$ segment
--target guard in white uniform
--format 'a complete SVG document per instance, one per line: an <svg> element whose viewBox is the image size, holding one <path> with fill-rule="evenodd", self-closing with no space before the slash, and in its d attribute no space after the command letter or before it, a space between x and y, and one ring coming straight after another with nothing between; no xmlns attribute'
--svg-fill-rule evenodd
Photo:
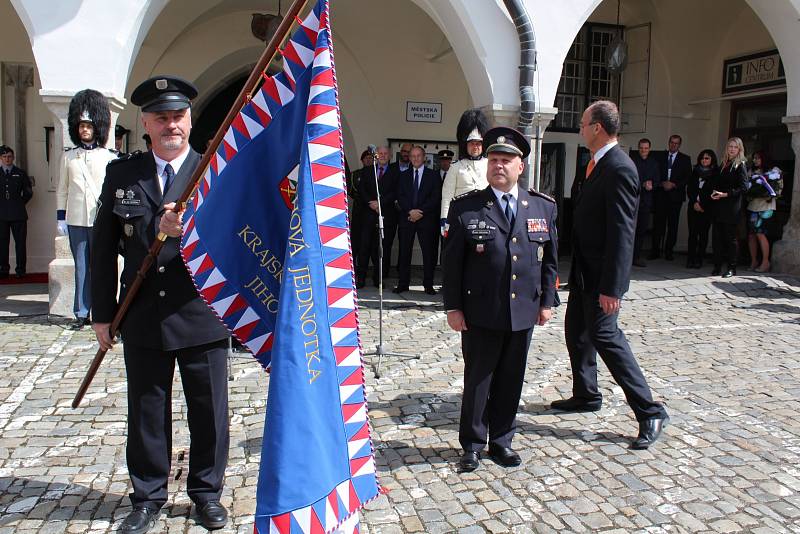
<svg viewBox="0 0 800 534"><path fill-rule="evenodd" d="M442 197L440 219L442 235L446 235L446 223L451 200L455 197L475 189L483 189L487 187L487 159L483 154L483 136L490 129L489 121L478 108L465 111L462 115L457 127L457 138L459 145L459 160L451 165L442 185Z"/></svg>
<svg viewBox="0 0 800 534"><path fill-rule="evenodd" d="M92 246L91 231L96 215L102 186L106 173L106 165L118 156L105 147L110 129L110 109L106 98L98 91L87 89L77 93L71 100L68 115L68 127L70 138L76 146L65 153L56 195L58 234L69 235L70 246L75 265L75 292L73 309L76 319L71 327L77 330L88 324L91 305L89 262Z"/></svg>

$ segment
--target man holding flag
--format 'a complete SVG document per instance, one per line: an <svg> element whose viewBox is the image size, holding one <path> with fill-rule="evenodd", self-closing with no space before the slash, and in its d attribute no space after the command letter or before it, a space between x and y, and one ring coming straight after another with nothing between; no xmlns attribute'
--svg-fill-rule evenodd
<svg viewBox="0 0 800 534"><path fill-rule="evenodd" d="M141 107L143 126L153 141L152 152L131 154L109 164L100 199L101 204L94 226L94 251L92 258L93 329L102 348L108 351L114 343L108 331L117 308L117 245L123 241L125 265L121 278L120 302L133 282L137 271L159 231L167 237L155 263L121 324L128 389L128 425L127 462L134 491L130 495L133 509L121 525L121 533L142 534L152 529L166 500L171 458L171 392L176 361L180 369L191 439L187 492L196 506L200 523L212 530L227 524L227 512L220 501L228 455L229 433L226 359L229 333L200 298L179 253L179 237L182 231L181 218L171 210L201 159L187 144L191 128L191 102L198 90L188 81L163 75L144 81L132 93L131 102Z"/></svg>

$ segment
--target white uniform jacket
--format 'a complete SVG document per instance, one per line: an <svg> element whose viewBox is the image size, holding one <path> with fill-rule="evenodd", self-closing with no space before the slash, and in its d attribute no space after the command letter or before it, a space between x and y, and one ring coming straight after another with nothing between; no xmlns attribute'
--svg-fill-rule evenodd
<svg viewBox="0 0 800 534"><path fill-rule="evenodd" d="M448 214L450 203L453 198L457 196L475 189L483 189L488 186L487 174L488 159L484 157L478 160L473 160L466 158L459 160L451 165L446 176L442 186L441 219L446 219Z"/></svg>
<svg viewBox="0 0 800 534"><path fill-rule="evenodd" d="M101 190L106 173L106 167L109 162L117 158L116 154L103 147L98 147L88 151L80 146L69 150L65 153L56 195L57 205L57 210L66 210L66 221L68 225L87 227L91 227L95 219Z"/></svg>

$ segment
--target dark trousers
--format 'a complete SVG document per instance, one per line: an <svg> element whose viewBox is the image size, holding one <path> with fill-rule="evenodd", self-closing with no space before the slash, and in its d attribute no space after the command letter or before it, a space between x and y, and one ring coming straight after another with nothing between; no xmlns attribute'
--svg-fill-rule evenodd
<svg viewBox="0 0 800 534"><path fill-rule="evenodd" d="M462 332L462 350L464 358L464 387L459 428L459 441L464 451L480 451L485 447L488 435L489 443L504 447L510 447L516 428L516 417L525 375L527 355L534 328L514 332L493 330L468 325L468 330Z"/></svg>
<svg viewBox="0 0 800 534"><path fill-rule="evenodd" d="M565 335L573 376L573 396L585 400L588 404L600 405L602 400L597 381L597 361L596 357L598 353L608 368L617 384L622 388L628 403L634 412L637 422L656 417L664 417L666 413L662 405L653 401L650 389L624 335L617 325L618 314L606 315L600 306L597 293L586 293L571 284L565 320Z"/></svg>
<svg viewBox="0 0 800 534"><path fill-rule="evenodd" d="M364 209L362 205L352 198L348 198L348 201L352 203L352 208L350 218L350 238L353 250L353 257L355 266L357 269L360 259L358 252L358 248L361 241L364 230Z"/></svg>
<svg viewBox="0 0 800 534"><path fill-rule="evenodd" d="M652 206L649 204L640 204L638 211L637 218L634 244L633 259L635 260L640 258L643 244L644 236L648 228L649 221L652 210Z"/></svg>
<svg viewBox="0 0 800 534"><path fill-rule="evenodd" d="M359 282L364 282L368 272L370 260L373 265L373 279L377 284L378 278L378 268L379 242L380 238L377 226L378 218L377 213L371 209L367 209L369 210L362 213L361 220L362 225L359 232L360 239L356 246L357 261L356 264L356 280Z"/></svg>
<svg viewBox="0 0 800 534"><path fill-rule="evenodd" d="M27 224L27 220L15 221L10 221L0 220L0 274L6 275L10 272L9 255L10 236L13 235L15 245L16 265L16 273L20 275L25 274L26 270L26 246Z"/></svg>
<svg viewBox="0 0 800 534"><path fill-rule="evenodd" d="M683 204L676 202L671 202L665 198L655 203L653 230L652 239L652 254L656 255L662 252L667 253L671 253L677 240L678 225Z"/></svg>
<svg viewBox="0 0 800 534"><path fill-rule="evenodd" d="M90 259L93 246L93 235L92 228L88 227L68 225L68 231L70 246L75 266L74 281L75 285L73 310L77 318L88 318L91 306L91 290Z"/></svg>
<svg viewBox="0 0 800 534"><path fill-rule="evenodd" d="M711 224L710 216L704 212L696 212L690 204L687 212L688 226L688 261L703 261L706 252Z"/></svg>
<svg viewBox="0 0 800 534"><path fill-rule="evenodd" d="M737 262L737 222L729 223L727 222L715 221L712 227L712 244L714 260L714 265L719 268L726 266L731 269L735 269Z"/></svg>
<svg viewBox="0 0 800 534"><path fill-rule="evenodd" d="M226 363L228 344L226 340L168 352L140 347L125 342L124 353L128 385L128 438L126 452L128 468L133 487L130 497L133 505L141 504L155 508L161 508L166 501L172 451L172 429L171 396L175 362L179 367L187 408L188 424L191 438L187 484L187 493L196 504L201 505L211 500L218 500L222 492L229 445L228 393Z"/></svg>
<svg viewBox="0 0 800 534"><path fill-rule="evenodd" d="M436 257L436 234L438 227L425 220L421 220L415 223L406 223L398 227L399 251L398 267L399 275L398 286L402 287L410 285L410 271L414 240L415 235L419 242L422 254L423 264L423 285L428 288L433 286Z"/></svg>
<svg viewBox="0 0 800 534"><path fill-rule="evenodd" d="M390 269L392 265L392 248L394 243L395 237L398 233L398 215L393 206L383 210L384 220L384 238L382 246L383 248L383 271L384 277L388 277ZM399 270L399 257L397 265Z"/></svg>

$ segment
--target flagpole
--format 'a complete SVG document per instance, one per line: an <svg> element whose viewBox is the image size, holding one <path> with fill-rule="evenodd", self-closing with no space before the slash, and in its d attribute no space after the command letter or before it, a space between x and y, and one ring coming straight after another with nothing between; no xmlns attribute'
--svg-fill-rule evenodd
<svg viewBox="0 0 800 534"><path fill-rule="evenodd" d="M187 203L192 196L200 180L205 173L214 154L231 124L241 110L249 101L253 92L265 74L266 69L279 50L279 46L285 39L308 0L294 0L281 23L262 54L224 120L213 138L180 197L176 201L175 206L172 210L176 213L185 210ZM138 271L122 303L120 304L109 328L111 339L116 337L120 324L142 284L148 271L156 259L168 236L160 231L157 238L152 244ZM77 408L100 367L107 351L100 348L94 357L71 404L72 408Z"/></svg>

